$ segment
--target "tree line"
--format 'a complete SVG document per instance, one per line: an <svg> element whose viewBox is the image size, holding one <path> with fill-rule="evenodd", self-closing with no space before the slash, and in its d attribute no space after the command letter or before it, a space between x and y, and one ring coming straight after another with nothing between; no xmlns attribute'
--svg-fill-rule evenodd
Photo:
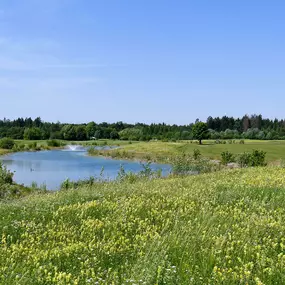
<svg viewBox="0 0 285 285"><path fill-rule="evenodd" d="M154 139L171 141L172 140L191 140L195 138L193 126L200 121L198 120L187 125L171 125L163 123L157 124L146 124L142 123L130 124L121 122L111 123L104 122L100 123L90 122L86 124L73 124L45 122L39 117L35 119L29 118L19 118L15 120L10 120L6 119L0 120L0 138L7 137L14 139L41 140L50 139L58 139L80 141L94 139L108 139L137 140L146 141ZM276 119L272 120L263 118L262 115L246 115L241 118L235 118L226 116L220 117L208 117L206 122L208 130L207 138L214 139L265 139L272 140L285 139L285 121Z"/></svg>

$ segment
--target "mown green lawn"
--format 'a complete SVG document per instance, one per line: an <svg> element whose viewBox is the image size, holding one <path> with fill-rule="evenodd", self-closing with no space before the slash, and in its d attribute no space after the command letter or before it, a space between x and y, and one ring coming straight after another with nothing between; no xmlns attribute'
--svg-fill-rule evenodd
<svg viewBox="0 0 285 285"><path fill-rule="evenodd" d="M156 141L158 142L141 142L134 144L129 144L122 147L127 151L131 151L135 153L144 154L156 155L163 156L170 156L183 153L182 152L188 153L192 153L194 149L199 149L203 155L212 159L219 159L223 151L228 151L237 154L245 152L250 152L254 149L262 150L266 152L267 161L271 162L278 160L285 159L285 141L254 141L246 140L244 144L214 144L213 141L204 141L201 146L196 143L185 142L179 142L173 143Z"/></svg>
<svg viewBox="0 0 285 285"><path fill-rule="evenodd" d="M140 180L134 183L122 182L99 184L79 189L48 194L33 195L17 200L0 202L0 284L126 284L180 284L283 284L285 279L285 170L281 168L271 168L242 169L220 172L189 177L170 178L155 180Z"/></svg>

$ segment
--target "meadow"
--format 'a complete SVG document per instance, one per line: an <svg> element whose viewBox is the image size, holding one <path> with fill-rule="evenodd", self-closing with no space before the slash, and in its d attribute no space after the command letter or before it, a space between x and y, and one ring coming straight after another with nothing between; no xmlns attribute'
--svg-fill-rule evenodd
<svg viewBox="0 0 285 285"><path fill-rule="evenodd" d="M149 180L141 179L134 181L125 180L108 183L96 183L90 186L83 186L76 190L61 191L49 194L34 194L21 199L0 202L0 284L172 284L282 284L285 277L285 225L285 169L274 167L231 170L195 176Z"/></svg>
<svg viewBox="0 0 285 285"><path fill-rule="evenodd" d="M118 141L115 143L121 147L118 149L96 152L95 155L106 155L115 158L117 157L129 159L137 159L166 162L168 158L174 157L183 153L192 154L195 149L198 149L204 157L211 159L221 159L221 152L228 151L234 154L239 154L245 152L250 152L256 149L261 150L266 152L266 158L268 163L278 164L285 159L285 141L280 141L244 140L244 144L240 144L238 139L235 143L227 143L231 141L225 141L225 144L218 144L211 140L205 140L202 145L198 145L196 141L161 142L163 141L139 142L126 142ZM112 141L106 141L107 144L112 145Z"/></svg>

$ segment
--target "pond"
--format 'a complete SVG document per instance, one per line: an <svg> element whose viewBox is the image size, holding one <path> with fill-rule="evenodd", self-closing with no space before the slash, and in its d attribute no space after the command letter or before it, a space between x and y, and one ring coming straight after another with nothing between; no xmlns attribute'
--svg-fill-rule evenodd
<svg viewBox="0 0 285 285"><path fill-rule="evenodd" d="M117 160L101 157L91 157L87 155L86 149L72 146L64 150L57 150L33 152L20 152L0 157L1 161L10 171L14 172L14 182L27 186L31 186L34 181L38 186L45 185L50 190L58 190L62 182L67 178L72 181L76 181L80 179L86 179L91 177L99 177L103 166L103 177L107 179L115 179L117 176L121 166L122 165L125 170L137 173L143 169L143 167L140 162L121 160ZM171 166L163 164L151 164L151 170L157 170L161 169L163 175L167 175L171 170Z"/></svg>

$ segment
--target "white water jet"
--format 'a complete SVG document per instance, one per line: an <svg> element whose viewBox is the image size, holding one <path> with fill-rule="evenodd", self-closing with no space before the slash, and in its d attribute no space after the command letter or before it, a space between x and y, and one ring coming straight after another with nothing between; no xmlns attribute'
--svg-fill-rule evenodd
<svg viewBox="0 0 285 285"><path fill-rule="evenodd" d="M85 149L80 145L67 145L66 148L67 150L72 151L84 151Z"/></svg>

